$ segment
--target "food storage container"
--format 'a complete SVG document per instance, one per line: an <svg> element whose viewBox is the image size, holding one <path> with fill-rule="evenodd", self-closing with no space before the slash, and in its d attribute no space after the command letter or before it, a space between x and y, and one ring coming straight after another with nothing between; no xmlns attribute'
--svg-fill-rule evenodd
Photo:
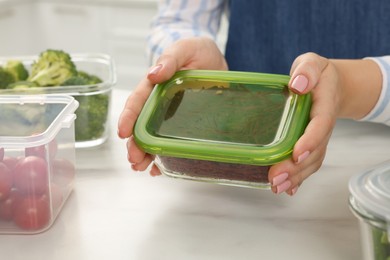
<svg viewBox="0 0 390 260"><path fill-rule="evenodd" d="M73 97L64 95L1 95L0 100L0 228L0 234L29 234L38 233L46 230L52 225L72 190L75 174L75 135L74 128L75 114L78 104Z"/></svg>
<svg viewBox="0 0 390 260"><path fill-rule="evenodd" d="M156 86L145 104L135 125L134 134L135 140L139 147L149 153L156 155L156 163L162 173L172 177L229 185L269 189L268 179L268 170L270 166L290 156L294 145L303 132L308 122L311 102L310 95L297 95L288 90L289 76L248 72L193 70L179 71L169 80Z"/></svg>
<svg viewBox="0 0 390 260"><path fill-rule="evenodd" d="M390 160L371 169L356 175L351 178L349 183L350 197L349 202L351 210L359 220L361 233L363 260L390 260Z"/></svg>
<svg viewBox="0 0 390 260"><path fill-rule="evenodd" d="M24 94L63 94L72 95L79 103L79 107L76 112L77 118L75 123L76 143L76 148L83 147L94 147L100 145L105 142L109 134L109 121L111 105L111 95L112 89L116 82L115 66L113 61L109 55L97 53L95 54L71 54L71 57L78 71L82 71L100 78L102 82L94 84L86 85L58 86L44 87L37 87L18 89L0 89L0 95L6 95L13 94L17 95ZM31 68L32 63L38 59L38 56L29 56L25 57L0 57L0 67L10 60L21 60L28 70Z"/></svg>

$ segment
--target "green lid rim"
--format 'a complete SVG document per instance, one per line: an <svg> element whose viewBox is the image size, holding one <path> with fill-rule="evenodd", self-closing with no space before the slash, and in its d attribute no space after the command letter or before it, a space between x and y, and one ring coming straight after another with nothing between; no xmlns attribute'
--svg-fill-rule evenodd
<svg viewBox="0 0 390 260"><path fill-rule="evenodd" d="M153 114L153 110L157 104L159 95L164 91L164 87L170 82L180 79L181 77L190 78L200 78L210 80L219 80L222 78L226 81L233 82L238 81L242 83L270 84L276 87L284 87L288 84L290 77L286 75L233 71L195 70L184 70L178 72L169 80L161 84L156 85L144 106L136 123L134 129L134 139L138 146L146 152L151 154L183 158L214 161L230 163L236 163L258 165L271 165L288 158L291 154L295 143L303 133L308 122L311 103L311 94L300 95L290 92L291 104L290 109L287 114L286 121L291 123L283 126L281 138L278 142L268 146L242 145L238 144L191 140L169 139L168 143L165 138L155 136L147 132L144 126L148 123L149 117Z"/></svg>

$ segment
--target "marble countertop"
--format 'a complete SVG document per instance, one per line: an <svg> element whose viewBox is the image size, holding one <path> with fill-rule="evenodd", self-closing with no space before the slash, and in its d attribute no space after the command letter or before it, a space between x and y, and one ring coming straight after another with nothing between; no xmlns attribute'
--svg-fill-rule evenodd
<svg viewBox="0 0 390 260"><path fill-rule="evenodd" d="M277 196L268 191L231 187L173 179L165 176L151 178L146 172L133 172L126 160L125 140L116 138L116 121L129 91L115 89L113 94L114 106L111 121L112 128L110 139L99 148L77 149L77 175L75 188L53 226L44 233L33 235L0 235L0 259L35 260L49 259L54 260L88 260L109 259L122 260L222 259L262 259L283 260L287 259L328 260L361 260L359 223L348 207L348 180L352 175L388 159L390 143L390 131L386 126L348 121L338 121L331 140L323 166L317 173L307 180L294 197L283 195Z"/></svg>

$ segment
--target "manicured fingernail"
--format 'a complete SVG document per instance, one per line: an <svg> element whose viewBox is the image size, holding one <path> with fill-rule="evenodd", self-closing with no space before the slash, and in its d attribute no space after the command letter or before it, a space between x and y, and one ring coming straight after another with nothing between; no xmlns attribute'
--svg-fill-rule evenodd
<svg viewBox="0 0 390 260"><path fill-rule="evenodd" d="M307 88L308 84L308 80L305 76L301 75L298 75L293 81L291 87L301 93Z"/></svg>
<svg viewBox="0 0 390 260"><path fill-rule="evenodd" d="M154 75L158 73L161 69L162 68L162 64L161 64L154 66L149 72L148 74L150 75Z"/></svg>
<svg viewBox="0 0 390 260"><path fill-rule="evenodd" d="M288 180L286 181L281 184L277 186L277 194L283 193L284 192L288 189L289 189L291 185L291 181Z"/></svg>
<svg viewBox="0 0 390 260"><path fill-rule="evenodd" d="M296 195L297 189L298 191L298 186L294 187L291 191L291 195L292 197L295 193Z"/></svg>
<svg viewBox="0 0 390 260"><path fill-rule="evenodd" d="M284 182L288 177L288 173L284 172L286 173L282 173L276 176L272 179L272 184L273 186L277 186Z"/></svg>
<svg viewBox="0 0 390 260"><path fill-rule="evenodd" d="M305 160L310 154L310 153L311 152L307 151L298 156L297 164L298 162L298 164Z"/></svg>

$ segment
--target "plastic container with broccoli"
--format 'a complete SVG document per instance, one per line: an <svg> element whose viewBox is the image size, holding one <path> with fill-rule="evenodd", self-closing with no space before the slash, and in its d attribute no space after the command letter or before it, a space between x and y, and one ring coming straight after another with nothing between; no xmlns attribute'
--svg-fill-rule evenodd
<svg viewBox="0 0 390 260"><path fill-rule="evenodd" d="M390 260L390 160L367 171L358 174L351 178L349 183L350 197L350 207L352 211L357 217L360 223L362 244L364 260Z"/></svg>
<svg viewBox="0 0 390 260"><path fill-rule="evenodd" d="M0 95L0 102L0 230L0 234L30 234L43 232L51 226L60 212L64 204L72 191L75 177L75 134L74 130L75 114L78 104L72 96L62 95Z"/></svg>
<svg viewBox="0 0 390 260"><path fill-rule="evenodd" d="M116 81L115 69L114 64L110 56L103 54L70 54L60 50L54 50L50 49L42 52L39 56L15 57L4 57L0 58L0 95L41 94L65 94L73 96L79 103L79 107L76 112L77 118L75 123L76 143L76 147L92 147L97 146L105 142L108 137L108 122L110 114L111 98L112 87L115 85Z"/></svg>

